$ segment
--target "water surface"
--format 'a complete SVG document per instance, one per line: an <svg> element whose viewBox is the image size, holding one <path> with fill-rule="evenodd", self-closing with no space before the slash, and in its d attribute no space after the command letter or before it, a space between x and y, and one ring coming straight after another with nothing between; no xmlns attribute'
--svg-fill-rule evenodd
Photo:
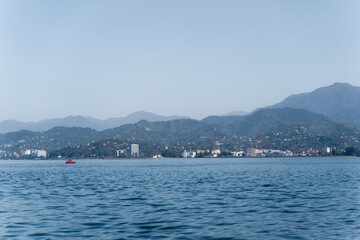
<svg viewBox="0 0 360 240"><path fill-rule="evenodd" d="M292 159L189 159L125 160L78 160L75 165L65 165L63 161L0 161L0 239L195 239L360 239L360 158L294 158Z"/></svg>

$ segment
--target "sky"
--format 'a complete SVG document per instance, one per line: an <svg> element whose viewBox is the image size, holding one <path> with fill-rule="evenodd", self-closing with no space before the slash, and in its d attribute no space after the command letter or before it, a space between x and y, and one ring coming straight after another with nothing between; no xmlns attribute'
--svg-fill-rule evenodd
<svg viewBox="0 0 360 240"><path fill-rule="evenodd" d="M22 121L34 121L71 115L91 116L101 119L125 116L136 111L143 110L162 115L180 115L200 119L209 115L219 115L234 111L252 111L256 108L274 104L293 94L310 92L319 87L330 85L336 82L346 82L360 87L360 0L305 0L299 1L277 0L237 0L233 1L191 0L172 1L164 0L125 0L121 1L101 0L64 0L60 1L36 0L0 0L0 121L10 119Z"/></svg>

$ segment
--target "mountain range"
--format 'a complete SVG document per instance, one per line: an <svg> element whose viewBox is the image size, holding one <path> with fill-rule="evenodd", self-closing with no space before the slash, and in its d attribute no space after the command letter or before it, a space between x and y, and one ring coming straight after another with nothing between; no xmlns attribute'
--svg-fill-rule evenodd
<svg viewBox="0 0 360 240"><path fill-rule="evenodd" d="M182 119L151 122L143 120L133 124L126 124L116 128L99 131L90 128L70 127L56 127L43 132L22 131L0 134L0 150L8 152L20 152L26 149L44 149L50 152L70 148L67 152L70 154L82 145L83 148L99 141L120 139L126 142L142 142L151 145L161 144L165 146L176 146L187 149L210 149L219 148L231 150L245 149L256 142L262 148L270 148L296 150L302 148L315 148L320 149L326 146L330 146L344 149L348 146L360 147L360 128L335 122L327 117L303 109L289 108L265 108L246 116L231 116L209 117L202 120ZM108 152L114 153L114 149Z"/></svg>
<svg viewBox="0 0 360 240"><path fill-rule="evenodd" d="M39 131L46 131L50 129L58 126L69 127L76 127L91 128L99 131L116 127L126 124L136 123L142 120L151 121L149 122L158 121L166 121L178 119L185 119L189 117L175 116L163 116L148 112L143 111L139 111L131 114L125 117L115 118L111 118L103 120L98 119L90 117L78 116L70 116L63 118L59 118L49 119L38 122L23 122L12 120L7 120L0 122L0 133L15 132L20 130Z"/></svg>
<svg viewBox="0 0 360 240"><path fill-rule="evenodd" d="M0 128L3 133L11 129L15 131L0 134L0 153L5 154L19 153L26 149L44 149L55 154L65 148L69 156L81 146L82 151L93 144L98 147L103 143L114 141L124 141L122 143L141 142L150 149L154 146L171 146L178 151L182 149L206 149L221 148L231 150L244 149L255 143L264 148L292 149L309 148L313 147L319 149L326 146L330 146L344 149L349 146L360 147L360 124L359 120L360 88L342 83L336 83L331 86L320 88L310 93L299 94L288 97L278 104L260 109L250 114L235 112L219 116L210 116L200 120L196 120L178 116L162 116L146 112L137 112L123 118L115 118L103 120L79 116L46 120L36 123L24 123L13 121L5 121L0 123ZM115 149L107 148L108 153L113 153ZM20 128L29 130L17 131Z"/></svg>
<svg viewBox="0 0 360 240"><path fill-rule="evenodd" d="M319 88L309 93L303 93L289 96L279 103L266 108L283 108L287 107L305 109L312 112L326 116L335 121L341 123L345 123L357 126L360 126L360 87L354 86L347 83L336 83L330 86ZM42 131L46 131L54 127L60 126L67 127L78 127L91 128L100 131L107 129L115 128L126 124L130 124L145 120L150 122L176 120L177 119L189 119L189 117L181 116L163 116L148 112L142 111L137 111L125 117L113 118L102 120L90 117L78 116L70 116L63 118L59 118L49 119L38 122L23 122L12 120L8 120L0 122L0 133L14 132L19 130ZM214 123L217 122L222 124L232 118L248 116L248 113L243 111L235 111L219 116L214 116L208 117L205 121ZM225 116L230 118L221 118Z"/></svg>

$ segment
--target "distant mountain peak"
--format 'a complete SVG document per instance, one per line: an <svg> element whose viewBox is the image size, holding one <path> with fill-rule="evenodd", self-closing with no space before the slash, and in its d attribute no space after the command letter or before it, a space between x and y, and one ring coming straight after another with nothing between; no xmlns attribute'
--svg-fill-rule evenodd
<svg viewBox="0 0 360 240"><path fill-rule="evenodd" d="M360 91L360 87L354 86L348 83L335 82L334 84L316 89L311 93L314 93L326 91L342 91L346 90L353 91Z"/></svg>
<svg viewBox="0 0 360 240"><path fill-rule="evenodd" d="M333 86L341 86L354 87L354 86L348 83L344 82L335 82L334 84L330 85L330 87Z"/></svg>
<svg viewBox="0 0 360 240"><path fill-rule="evenodd" d="M134 118L139 118L147 116L158 116L155 114L150 112L144 111L138 111L131 113L124 118L131 118L136 117Z"/></svg>
<svg viewBox="0 0 360 240"><path fill-rule="evenodd" d="M282 108L286 107L301 108L320 114L327 116L336 121L345 123L354 124L360 126L360 87L345 83L337 82L329 86L319 88L309 93L302 93L289 96L279 103L270 107L273 108Z"/></svg>
<svg viewBox="0 0 360 240"><path fill-rule="evenodd" d="M221 115L224 116L244 116L249 114L248 112L244 111L234 111Z"/></svg>

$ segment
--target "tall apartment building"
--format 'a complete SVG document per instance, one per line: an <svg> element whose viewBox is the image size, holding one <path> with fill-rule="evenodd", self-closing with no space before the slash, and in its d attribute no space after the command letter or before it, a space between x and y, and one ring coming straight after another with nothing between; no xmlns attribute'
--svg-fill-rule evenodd
<svg viewBox="0 0 360 240"><path fill-rule="evenodd" d="M134 157L139 157L139 144L131 144L131 155Z"/></svg>

